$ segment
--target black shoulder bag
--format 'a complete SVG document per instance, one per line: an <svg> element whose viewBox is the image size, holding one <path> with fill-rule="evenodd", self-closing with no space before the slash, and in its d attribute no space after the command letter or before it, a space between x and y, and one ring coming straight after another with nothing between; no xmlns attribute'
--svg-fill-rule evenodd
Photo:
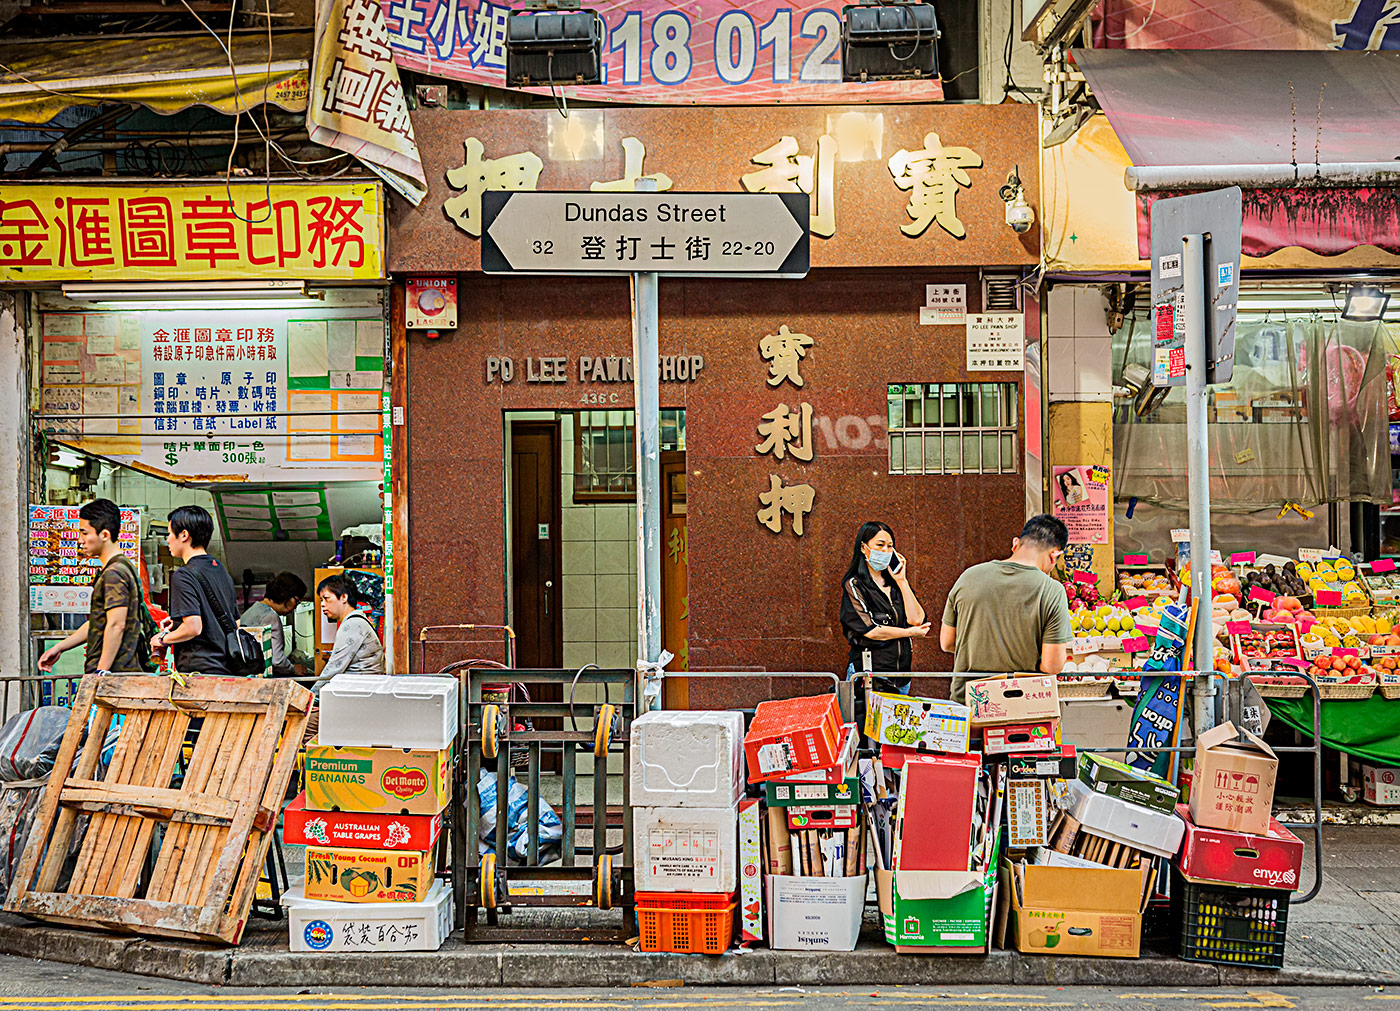
<svg viewBox="0 0 1400 1011"><path fill-rule="evenodd" d="M224 610L210 583L203 573L191 568L189 572L200 584L212 607L224 634L224 649L230 672L240 676L262 676L265 669L261 635L239 627Z"/></svg>

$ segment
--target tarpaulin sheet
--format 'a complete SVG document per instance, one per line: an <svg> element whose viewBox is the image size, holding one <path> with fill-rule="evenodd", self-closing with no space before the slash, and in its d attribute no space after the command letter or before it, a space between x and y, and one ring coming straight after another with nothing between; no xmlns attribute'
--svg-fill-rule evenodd
<svg viewBox="0 0 1400 1011"><path fill-rule="evenodd" d="M108 36L46 39L41 46L30 42L2 42L0 48L0 119L43 124L71 106L128 102L142 105L167 115L199 104L230 115L270 102L292 113L306 110L313 32L307 30L273 31L270 46L266 31L233 32L231 54L225 51L224 41L207 33L153 37Z"/></svg>
<svg viewBox="0 0 1400 1011"><path fill-rule="evenodd" d="M1322 701L1321 720L1321 737L1327 746L1357 757L1391 765L1400 764L1400 699L1392 700L1385 698L1378 692L1369 699L1361 700L1335 699ZM1264 699L1272 715L1312 738L1313 731L1314 701L1311 694L1300 699Z"/></svg>

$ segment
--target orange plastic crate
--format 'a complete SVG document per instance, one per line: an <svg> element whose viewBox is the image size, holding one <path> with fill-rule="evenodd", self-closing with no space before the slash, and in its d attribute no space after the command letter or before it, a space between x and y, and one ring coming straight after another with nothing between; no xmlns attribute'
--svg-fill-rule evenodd
<svg viewBox="0 0 1400 1011"><path fill-rule="evenodd" d="M729 947L734 933L734 912L738 902L737 893L635 892L634 897L640 932L640 950L646 952L720 954Z"/></svg>

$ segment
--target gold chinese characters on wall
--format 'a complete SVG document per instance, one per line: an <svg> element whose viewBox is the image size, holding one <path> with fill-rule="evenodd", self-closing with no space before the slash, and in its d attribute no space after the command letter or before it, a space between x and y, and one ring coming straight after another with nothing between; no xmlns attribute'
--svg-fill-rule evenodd
<svg viewBox="0 0 1400 1011"><path fill-rule="evenodd" d="M754 447L756 453L781 461L790 456L801 463L810 463L814 457L812 434L813 405L804 401L794 406L781 402L763 416L756 430L760 441ZM757 521L775 534L782 534L784 512L791 516L791 528L796 537L804 534L804 518L813 508L816 492L809 483L786 485L778 474L769 474L769 489L759 494L760 509L756 513ZM775 387L787 382L801 389L805 382L800 373L800 365L815 341L807 334L792 332L787 324L782 324L777 333L765 335L759 342L759 354L768 364L768 385Z"/></svg>

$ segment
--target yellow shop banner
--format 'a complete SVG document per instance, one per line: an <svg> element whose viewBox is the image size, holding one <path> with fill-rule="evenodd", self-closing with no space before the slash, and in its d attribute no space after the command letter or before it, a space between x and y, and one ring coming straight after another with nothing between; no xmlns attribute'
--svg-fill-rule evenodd
<svg viewBox="0 0 1400 1011"><path fill-rule="evenodd" d="M434 815L447 805L449 793L450 750L437 751L376 748L342 748L314 745L306 748L305 767L306 806L308 810L392 814Z"/></svg>
<svg viewBox="0 0 1400 1011"><path fill-rule="evenodd" d="M431 852L307 847L305 892L307 899L358 902L416 902L425 898L434 880Z"/></svg>
<svg viewBox="0 0 1400 1011"><path fill-rule="evenodd" d="M182 185L128 185L0 184L0 281L15 283L66 281L168 281L225 279L374 280L384 278L382 189L378 182L235 184L214 180Z"/></svg>

